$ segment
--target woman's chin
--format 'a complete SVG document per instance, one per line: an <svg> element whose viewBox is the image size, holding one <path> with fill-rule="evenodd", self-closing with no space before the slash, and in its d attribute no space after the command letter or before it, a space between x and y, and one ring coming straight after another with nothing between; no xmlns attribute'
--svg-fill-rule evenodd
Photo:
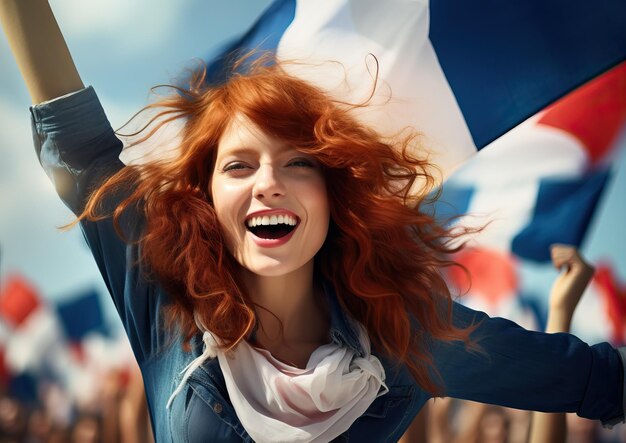
<svg viewBox="0 0 626 443"><path fill-rule="evenodd" d="M313 261L312 259L305 263L301 263L294 260L282 260L274 257L262 256L260 257L248 257L247 259L239 262L246 270L255 275L261 277L277 277L286 276L312 265Z"/></svg>

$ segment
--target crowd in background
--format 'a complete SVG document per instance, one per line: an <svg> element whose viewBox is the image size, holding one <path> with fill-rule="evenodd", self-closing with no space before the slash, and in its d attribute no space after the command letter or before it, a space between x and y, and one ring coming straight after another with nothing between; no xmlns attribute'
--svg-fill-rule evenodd
<svg viewBox="0 0 626 443"><path fill-rule="evenodd" d="M126 342L109 346L94 346L98 341L92 340L87 349L101 349L88 358L82 350L83 366L88 367L87 361L91 360L90 376L77 385L76 376L72 376L73 393L65 392L62 383L38 381L31 386L30 400L20 400L18 395L10 395L7 388L11 388L24 399L30 397L23 393L29 389L15 383L0 392L0 443L63 443L148 443L154 441L152 433L141 373L131 356ZM611 430L603 428L598 421L584 419L572 414L543 414L448 398L436 398L427 403L402 438L402 443L626 443L626 426L618 425ZM562 274L555 280L549 299L550 308L546 326L546 332L569 332L574 311L594 271L578 254L574 247L558 246L552 249L553 264L558 268L564 266L581 266L580 279L567 283Z"/></svg>
<svg viewBox="0 0 626 443"><path fill-rule="evenodd" d="M5 394L0 397L0 443L146 443L153 442L140 373L136 371L130 374L112 373L101 382L99 402L89 407L75 408L69 420L60 420L54 405L42 397L42 403L37 405L27 405ZM524 411L447 398L439 398L430 401L417 418L414 427L420 428L414 435L405 437L406 442L453 443L528 443L532 412ZM626 443L626 427L620 424L612 430L602 428L599 422L580 418L573 414L567 414L567 443Z"/></svg>
<svg viewBox="0 0 626 443"><path fill-rule="evenodd" d="M102 379L96 388L97 394L93 401L85 403L74 402L68 405L65 396L58 390L58 386L51 385L39 390L37 402L21 401L4 393L0 398L0 442L5 443L118 443L147 443L154 442L151 430L141 374L137 366L124 370L110 370Z"/></svg>

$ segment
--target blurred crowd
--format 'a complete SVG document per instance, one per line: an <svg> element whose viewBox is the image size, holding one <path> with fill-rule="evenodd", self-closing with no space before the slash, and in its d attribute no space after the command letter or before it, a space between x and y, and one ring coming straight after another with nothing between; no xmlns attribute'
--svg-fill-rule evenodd
<svg viewBox="0 0 626 443"><path fill-rule="evenodd" d="M407 433L402 439L401 443L519 443L557 443L550 440L531 440L532 412L448 398L439 398L430 401L418 416ZM573 413L565 414L566 424L566 436L564 441L568 443L626 443L626 426L618 425L611 430L603 428L600 422L581 418Z"/></svg>
<svg viewBox="0 0 626 443"><path fill-rule="evenodd" d="M22 283L19 291L5 291L1 300L5 316L23 327L10 329L5 338L8 351L0 360L0 424L0 443L147 443L154 442L141 373L133 358L128 342L124 336L113 337L91 332L73 335L82 337L79 343L59 339L54 328L40 329L38 334L25 334L24 320L15 320L28 293ZM618 425L611 430L603 428L599 422L580 418L574 414L549 414L525 411L448 398L437 398L427 403L401 439L401 443L626 443L626 426ZM554 282L550 294L546 333L569 332L576 307L594 274L594 268L585 261L574 247L555 244L551 250L553 265L562 271ZM22 374L33 373L35 377L11 375L6 362L25 368ZM28 315L36 325L50 313L50 309L40 309L38 316ZM81 303L80 310L72 310L72 318L85 317L85 303ZM96 330L92 327L98 321L80 331ZM22 304L6 304L9 298Z"/></svg>
<svg viewBox="0 0 626 443"><path fill-rule="evenodd" d="M154 442L151 431L141 376L139 370L129 372L111 371L99 388L99 400L89 405L72 405L71 414L67 415L55 401L58 394L52 389L42 393L40 404L27 404L5 394L0 397L0 443L147 443ZM525 443L529 441L529 432L533 413L529 412L449 398L440 398L430 401L418 416L401 443ZM567 414L567 443L626 443L626 426L620 424L612 430L602 428L599 422L580 418L574 414Z"/></svg>
<svg viewBox="0 0 626 443"><path fill-rule="evenodd" d="M0 443L119 443L149 443L154 442L151 429L140 370L136 368L121 370L111 369L96 387L97 396L89 402L77 402L67 403L67 396L60 392L58 386L51 385L40 388L35 402L20 400L3 392L0 398Z"/></svg>

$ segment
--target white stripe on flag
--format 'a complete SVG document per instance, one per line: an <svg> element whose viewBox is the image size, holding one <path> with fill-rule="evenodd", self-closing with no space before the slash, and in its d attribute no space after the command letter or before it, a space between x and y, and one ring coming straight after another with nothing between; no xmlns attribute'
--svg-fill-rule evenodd
<svg viewBox="0 0 626 443"><path fill-rule="evenodd" d="M294 20L282 36L277 52L280 59L302 61L302 65L289 66L290 72L316 84L340 99L358 103L368 97L373 85L374 62L367 54L375 55L380 65L380 78L373 106L361 114L361 118L385 135L392 135L407 127L414 128L425 135L424 146L420 146L421 155L424 147L430 151L432 160L442 171L444 178L475 153L476 149L462 114L443 73L428 37L429 23L428 2L399 0L383 2L368 0L351 1L341 0L327 0L322 2L311 0L299 0L297 4ZM391 101L385 105L391 93ZM341 65L329 61L339 61Z"/></svg>
<svg viewBox="0 0 626 443"><path fill-rule="evenodd" d="M30 314L24 322L17 328L13 332L8 341L6 351L6 357L7 365L13 373L21 373L27 370L38 370L44 363L48 357L55 356L59 348L59 344L63 343L61 329L55 314L49 310L46 306L41 306Z"/></svg>
<svg viewBox="0 0 626 443"><path fill-rule="evenodd" d="M510 252L512 239L530 222L533 213L541 179L554 178L577 177L584 171L588 164L588 155L578 140L570 134L559 129L535 124L535 119L531 119L511 131L485 148L450 179L449 185L455 184L476 187L466 213L470 214L459 221L459 225L478 227L488 225L474 240L472 244L503 251Z"/></svg>

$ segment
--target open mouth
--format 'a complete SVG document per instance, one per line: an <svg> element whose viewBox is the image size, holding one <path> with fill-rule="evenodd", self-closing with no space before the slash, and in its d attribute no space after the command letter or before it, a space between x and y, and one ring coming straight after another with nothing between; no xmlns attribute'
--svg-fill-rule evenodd
<svg viewBox="0 0 626 443"><path fill-rule="evenodd" d="M286 215L272 215L268 216L260 216L252 217L246 221L246 228L256 236L262 239L279 239L288 235L295 229L298 223L298 219L294 216Z"/></svg>

